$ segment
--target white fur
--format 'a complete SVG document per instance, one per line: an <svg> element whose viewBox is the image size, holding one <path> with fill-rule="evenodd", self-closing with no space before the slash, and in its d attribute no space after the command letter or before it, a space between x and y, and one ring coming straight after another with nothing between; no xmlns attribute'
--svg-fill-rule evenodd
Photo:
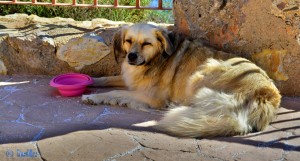
<svg viewBox="0 0 300 161"><path fill-rule="evenodd" d="M164 129L176 135L179 135L193 137L199 137L212 136L212 134L225 135L225 136L233 133L244 134L250 131L251 129L247 122L247 110L243 110L236 112L235 110L239 105L238 101L234 97L234 95L216 91L205 87L199 90L194 98L190 107L186 106L180 106L173 109L168 112L165 116L158 124L159 129ZM225 127L215 127L220 125Z"/></svg>

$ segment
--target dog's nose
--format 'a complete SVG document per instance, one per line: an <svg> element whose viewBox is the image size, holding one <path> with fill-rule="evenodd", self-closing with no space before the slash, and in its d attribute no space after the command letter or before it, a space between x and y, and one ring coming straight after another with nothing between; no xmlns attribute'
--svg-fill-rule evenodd
<svg viewBox="0 0 300 161"><path fill-rule="evenodd" d="M138 58L137 53L129 53L128 56L129 61L134 61Z"/></svg>

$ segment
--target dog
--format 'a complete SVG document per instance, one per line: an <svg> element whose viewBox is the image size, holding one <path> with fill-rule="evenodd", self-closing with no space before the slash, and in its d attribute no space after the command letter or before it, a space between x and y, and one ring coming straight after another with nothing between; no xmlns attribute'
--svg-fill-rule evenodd
<svg viewBox="0 0 300 161"><path fill-rule="evenodd" d="M95 86L112 86L127 87L127 90L116 90L105 93L85 95L82 96L82 101L89 104L104 104L126 106L130 108L148 111L149 108L158 110L170 108L159 122L154 127L173 136L202 138L208 137L242 135L265 129L275 116L280 104L281 98L280 92L276 87L273 82L262 69L247 59L238 57L232 57L231 54L216 50L203 44L200 40L191 40L170 32L158 26L147 24L134 24L134 25L122 27L115 35L113 41L114 51L116 58L125 56L121 68L121 76L116 76L95 78Z"/></svg>

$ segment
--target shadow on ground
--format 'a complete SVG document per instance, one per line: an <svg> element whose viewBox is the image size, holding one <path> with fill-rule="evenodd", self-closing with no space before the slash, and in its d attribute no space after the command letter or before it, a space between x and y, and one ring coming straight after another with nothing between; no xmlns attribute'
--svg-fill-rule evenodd
<svg viewBox="0 0 300 161"><path fill-rule="evenodd" d="M172 151L173 144L183 144L195 148L187 151L204 157L213 156L224 159L229 153L234 160L237 156L249 154L256 153L261 153L261 155L268 152L276 154L279 149L278 155L295 157L293 152L298 152L300 148L300 98L284 97L277 117L265 131L249 134L244 136L228 137L220 137L204 139L189 139L172 137L161 133L148 126L153 120L159 120L162 116L163 112L156 112L150 113L115 107L103 106L92 106L83 104L80 100L80 97L70 97L72 98L61 97L56 90L48 85L51 78L43 76L0 76L0 144L4 145L25 144L29 142L37 144L41 142L53 149L51 142L64 142L69 137L72 136L74 142L79 141L82 145L92 135L100 135L100 138L109 135L116 137L120 134L124 135L135 142L139 144L134 154L144 151L143 149L150 149L156 152L165 150ZM104 89L90 88L87 93L103 92L113 90L108 88ZM161 149L155 145L171 145L168 148ZM113 138L110 145L115 145ZM221 148L225 148L228 152L225 153ZM180 153L187 153L181 148ZM81 136L77 138L74 136Z"/></svg>

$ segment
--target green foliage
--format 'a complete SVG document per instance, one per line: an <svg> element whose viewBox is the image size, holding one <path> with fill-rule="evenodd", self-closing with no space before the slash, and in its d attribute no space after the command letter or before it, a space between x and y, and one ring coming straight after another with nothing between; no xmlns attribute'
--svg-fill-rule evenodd
<svg viewBox="0 0 300 161"><path fill-rule="evenodd" d="M80 7L58 6L49 6L27 5L0 5L0 15L4 15L16 13L25 13L29 15L33 14L37 15L41 17L57 17L72 18L79 21L90 20L97 18L105 18L111 20L117 21L136 22L146 22L151 21L159 23L173 23L174 20L172 16L172 11L143 10L131 9L124 9L102 8L94 8ZM135 0L120 0L119 5L128 5L135 6ZM77 0L77 4L92 4L94 0ZM114 0L98 0L98 4L113 4ZM142 6L147 6L150 2L150 0L142 0L141 3ZM71 0L59 0L56 2L65 3L71 3ZM50 0L42 0L42 2L50 2Z"/></svg>

